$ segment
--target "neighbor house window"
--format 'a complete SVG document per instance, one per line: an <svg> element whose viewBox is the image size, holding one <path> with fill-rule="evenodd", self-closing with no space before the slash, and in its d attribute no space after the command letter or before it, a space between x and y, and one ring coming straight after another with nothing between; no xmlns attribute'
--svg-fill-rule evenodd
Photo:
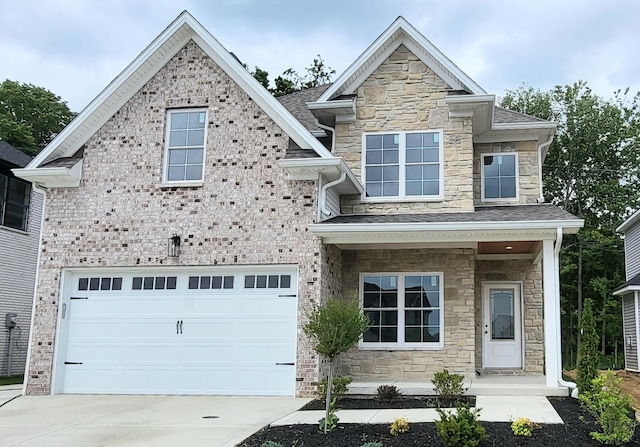
<svg viewBox="0 0 640 447"><path fill-rule="evenodd" d="M437 130L427 132L404 132L381 134L364 134L364 176L367 198L411 198L442 198L442 133Z"/></svg>
<svg viewBox="0 0 640 447"><path fill-rule="evenodd" d="M23 180L0 173L0 225L3 226L25 231L27 230L27 223L31 192L31 184Z"/></svg>
<svg viewBox="0 0 640 447"><path fill-rule="evenodd" d="M517 199L518 195L517 184L518 186L518 163L517 154L496 153L494 154L482 154L482 199L486 201L509 199Z"/></svg>
<svg viewBox="0 0 640 447"><path fill-rule="evenodd" d="M379 349L390 348L432 348L437 349L442 348L443 310L442 273L408 273L406 274L362 274L361 279L361 295L363 311L369 317L370 326L364 335L360 347L365 348Z"/></svg>
<svg viewBox="0 0 640 447"><path fill-rule="evenodd" d="M168 112L168 121L165 176L165 181L170 182L201 181L203 177L203 169L206 133L207 114L206 110L176 110Z"/></svg>

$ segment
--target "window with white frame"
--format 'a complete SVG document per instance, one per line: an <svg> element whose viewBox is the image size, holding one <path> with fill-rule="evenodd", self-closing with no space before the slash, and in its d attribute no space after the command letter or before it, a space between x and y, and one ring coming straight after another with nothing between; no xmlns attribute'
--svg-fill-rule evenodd
<svg viewBox="0 0 640 447"><path fill-rule="evenodd" d="M516 153L495 153L491 154L482 154L482 200L489 201L511 199L517 199L518 195L518 159Z"/></svg>
<svg viewBox="0 0 640 447"><path fill-rule="evenodd" d="M390 274L361 274L361 299L363 310L370 320L370 326L364 335L360 347L365 348L377 349L384 348L427 348L440 349L443 345L443 308L442 273L396 273Z"/></svg>
<svg viewBox="0 0 640 447"><path fill-rule="evenodd" d="M31 183L9 175L0 174L0 226L3 226L25 231L27 230L29 209L31 193Z"/></svg>
<svg viewBox="0 0 640 447"><path fill-rule="evenodd" d="M203 170L206 134L207 110L195 110L172 110L168 112L168 117L165 174L165 181L170 182L201 181L203 177Z"/></svg>
<svg viewBox="0 0 640 447"><path fill-rule="evenodd" d="M379 134L364 134L364 176L366 197L372 199L413 198L442 198L442 131L427 131L425 132L403 132Z"/></svg>

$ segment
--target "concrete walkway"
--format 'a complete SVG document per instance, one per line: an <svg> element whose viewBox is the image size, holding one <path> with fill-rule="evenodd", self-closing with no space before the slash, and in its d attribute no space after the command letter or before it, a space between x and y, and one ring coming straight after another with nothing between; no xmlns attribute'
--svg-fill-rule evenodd
<svg viewBox="0 0 640 447"><path fill-rule="evenodd" d="M271 397L155 396L62 395L49 396L21 396L0 407L0 444L4 447L85 447L89 446L146 447L183 446L232 447L271 422L294 412L307 403L310 399Z"/></svg>
<svg viewBox="0 0 640 447"><path fill-rule="evenodd" d="M545 396L477 396L476 407L481 409L479 419L488 422L510 422L520 417L526 417L535 423L562 424L562 420ZM339 410L337 414L341 423L369 423L373 424L382 423L386 424L392 422L399 417L404 417L410 422L432 422L440 418L435 409L401 409L393 410L383 409L381 410ZM316 424L324 415L324 411L317 411L298 411L275 421L270 425Z"/></svg>

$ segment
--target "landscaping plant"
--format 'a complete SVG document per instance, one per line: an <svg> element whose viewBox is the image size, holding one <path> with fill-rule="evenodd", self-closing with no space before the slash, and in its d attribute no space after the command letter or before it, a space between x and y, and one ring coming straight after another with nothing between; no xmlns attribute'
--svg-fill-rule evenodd
<svg viewBox="0 0 640 447"><path fill-rule="evenodd" d="M333 378L333 386L331 391L331 395L338 400L340 399L347 393L349 385L352 381L352 378L349 376L337 376ZM317 386L317 393L320 399L324 401L326 397L327 392L326 387L328 382L328 378L325 378L319 382Z"/></svg>
<svg viewBox="0 0 640 447"><path fill-rule="evenodd" d="M377 389L377 395L379 400L384 402L388 402L396 400L400 398L402 393L398 390L396 386L392 385L380 385Z"/></svg>
<svg viewBox="0 0 640 447"><path fill-rule="evenodd" d="M331 432L336 428L339 421L339 418L336 413L337 412L336 403L336 398L334 397L329 406L329 411L325 415L325 417L319 420L319 429L324 433Z"/></svg>
<svg viewBox="0 0 640 447"><path fill-rule="evenodd" d="M582 393L590 391L592 385L592 381L598 376L599 350L600 338L596 329L596 324L593 312L591 299L584 300L584 307L579 327L582 335L581 339L580 350L578 354L577 375L577 384L579 392Z"/></svg>
<svg viewBox="0 0 640 447"><path fill-rule="evenodd" d="M261 447L284 447L281 443L273 441L266 441L261 444Z"/></svg>
<svg viewBox="0 0 640 447"><path fill-rule="evenodd" d="M382 443L380 442L366 442L359 447L384 447Z"/></svg>
<svg viewBox="0 0 640 447"><path fill-rule="evenodd" d="M355 345L369 327L369 318L362 313L357 301L347 301L336 299L329 299L324 305L315 307L308 317L308 321L303 327L304 333L311 341L315 351L329 360L329 376L326 383L333 383L333 370L335 358ZM324 422L319 421L325 435L329 430L331 406L333 402L333 416L335 416L335 400L331 398L332 387L326 386L326 405Z"/></svg>
<svg viewBox="0 0 640 447"><path fill-rule="evenodd" d="M441 372L435 373L432 381L436 395L444 399L454 400L458 398L467 391L462 385L464 376L460 374L450 374L446 368Z"/></svg>
<svg viewBox="0 0 640 447"><path fill-rule="evenodd" d="M399 434L407 432L410 428L409 423L407 419L402 417L400 418L396 418L389 428L390 428L390 434L394 436L398 436Z"/></svg>
<svg viewBox="0 0 640 447"><path fill-rule="evenodd" d="M450 412L438 408L436 410L440 416L440 420L435 422L438 435L445 447L477 447L486 437L486 430L477 419L480 412L479 408L472 411L468 405L458 406L455 411Z"/></svg>
<svg viewBox="0 0 640 447"><path fill-rule="evenodd" d="M635 431L635 420L630 398L622 392L620 385L622 379L617 377L613 371L608 371L593 380L589 391L580 393L579 399L584 408L595 418L601 428L602 432L591 432L591 437L601 443L615 445L623 445L630 441Z"/></svg>
<svg viewBox="0 0 640 447"><path fill-rule="evenodd" d="M539 428L540 426L529 419L525 417L521 417L512 422L511 426L512 432L513 430L514 435L519 436L531 437L533 433L533 430Z"/></svg>

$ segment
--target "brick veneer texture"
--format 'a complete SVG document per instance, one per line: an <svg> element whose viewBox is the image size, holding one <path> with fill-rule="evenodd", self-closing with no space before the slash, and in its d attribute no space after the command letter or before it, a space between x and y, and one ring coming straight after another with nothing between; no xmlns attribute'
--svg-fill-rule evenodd
<svg viewBox="0 0 640 447"><path fill-rule="evenodd" d="M428 211L473 211L473 158L472 123L470 118L449 118L449 109L445 101L450 87L402 44L385 62L372 73L356 91L356 122L336 125L336 154L342 157L357 177L361 179L362 161L362 132L372 132L422 130L444 130L444 200L433 202L362 203L360 196L342 196L342 213L347 214L380 213L418 213Z"/></svg>
<svg viewBox="0 0 640 447"><path fill-rule="evenodd" d="M336 275L323 270L331 256L323 255L322 242L307 231L316 218L317 184L309 181L291 182L276 162L285 155L289 137L193 42L189 42L87 142L83 162L83 178L79 188L53 188L48 192L33 336L33 345L27 389L28 394L49 394L62 268L70 267L181 266L222 266L268 264L294 264L299 266L298 321L304 324L311 302L321 300L321 288L336 283ZM208 112L206 160L203 185L185 187L161 185L167 108L206 108ZM315 392L319 364L306 339L299 330L297 365L297 395L306 396ZM182 237L182 254L176 259L167 257L167 240L174 232Z"/></svg>

